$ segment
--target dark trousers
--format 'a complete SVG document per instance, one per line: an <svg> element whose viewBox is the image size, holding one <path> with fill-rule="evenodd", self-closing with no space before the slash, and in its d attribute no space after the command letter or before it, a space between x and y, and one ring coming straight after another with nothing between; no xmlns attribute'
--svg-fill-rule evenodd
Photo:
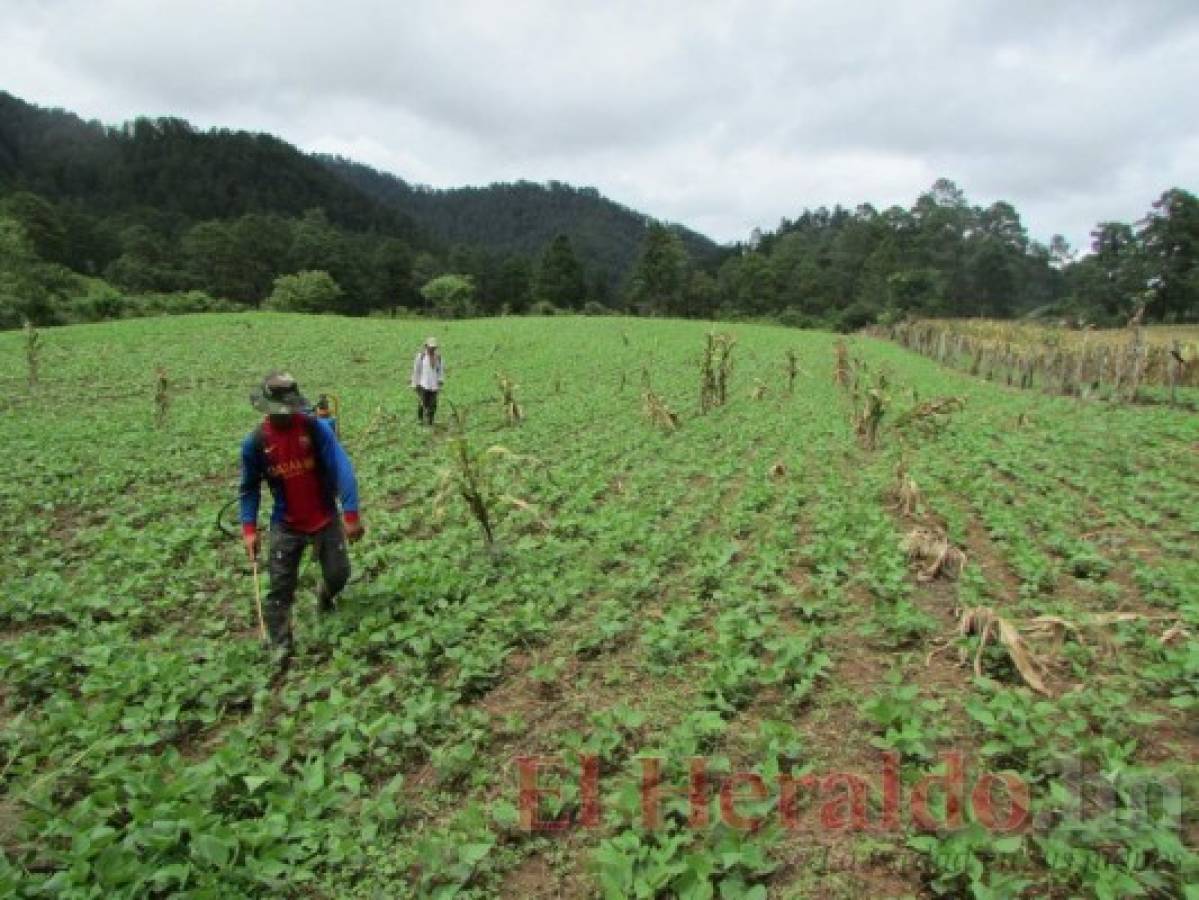
<svg viewBox="0 0 1199 900"><path fill-rule="evenodd" d="M418 421L423 424L427 421L427 423L432 426L437 407L438 391L426 389L422 387L417 387L418 399Z"/></svg>
<svg viewBox="0 0 1199 900"><path fill-rule="evenodd" d="M298 579L299 569L305 549L312 544L322 572L322 583L318 591L318 602L322 605L328 604L344 587L350 576L350 565L345 534L340 519L335 518L330 524L316 534L306 534L294 531L281 524L273 524L271 528L269 564L270 584L264 614L272 645L290 648L292 641L290 615Z"/></svg>

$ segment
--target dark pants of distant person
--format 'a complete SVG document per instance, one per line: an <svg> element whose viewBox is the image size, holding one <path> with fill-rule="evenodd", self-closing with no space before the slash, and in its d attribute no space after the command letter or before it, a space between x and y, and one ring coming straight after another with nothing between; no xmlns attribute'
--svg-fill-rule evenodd
<svg viewBox="0 0 1199 900"><path fill-rule="evenodd" d="M428 424L432 427L437 406L438 391L427 389L419 386L417 389L419 401L418 404L418 421L422 424Z"/></svg>
<svg viewBox="0 0 1199 900"><path fill-rule="evenodd" d="M317 596L319 609L325 613L333 608L333 599L344 587L350 577L350 565L345 534L340 519L336 518L314 535L294 531L281 524L273 524L270 533L270 555L269 564L270 584L264 615L272 645L289 652L292 645L291 622L290 614L297 585L299 569L305 549L311 544L322 571L322 581Z"/></svg>

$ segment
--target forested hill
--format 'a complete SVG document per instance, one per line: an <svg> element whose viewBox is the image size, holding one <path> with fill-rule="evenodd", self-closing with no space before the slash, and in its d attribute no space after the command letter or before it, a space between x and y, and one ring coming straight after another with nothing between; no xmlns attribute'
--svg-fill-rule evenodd
<svg viewBox="0 0 1199 900"><path fill-rule="evenodd" d="M296 218L309 209L321 208L332 224L355 231L379 230L411 242L419 239L419 230L410 218L350 187L317 161L274 136L221 129L201 132L181 119L139 119L119 127L106 127L61 110L41 109L0 91L0 186L23 189L55 202L70 201L95 214L108 215L144 208L190 220L230 219L252 213L269 213Z"/></svg>
<svg viewBox="0 0 1199 900"><path fill-rule="evenodd" d="M479 246L503 256L519 255L534 258L557 236L565 233L586 268L617 276L631 269L645 241L649 217L603 197L595 188L580 188L554 181L544 185L523 181L443 190L411 185L395 176L340 157L322 156L321 161L346 181L412 219L447 243ZM679 225L671 225L693 262L703 265L716 259L721 251L711 239Z"/></svg>
<svg viewBox="0 0 1199 900"><path fill-rule="evenodd" d="M747 317L846 330L906 317L1042 315L1099 323L1199 321L1199 198L1185 188L1166 188L1137 223L1097 222L1088 255L1079 258L1060 235L1045 245L1029 237L1017 208L1002 200L976 206L952 180L940 178L910 205L879 210L868 204L809 209L743 245L723 248L680 226L657 222L585 188L524 182L447 190L423 188L349 160L306 154L274 136L218 129L203 131L175 118L139 119L116 128L35 107L0 91L0 327L247 306L348 314L421 312L449 317L566 311L731 319Z"/></svg>
<svg viewBox="0 0 1199 900"><path fill-rule="evenodd" d="M127 248L114 238L133 225L143 226L164 243L158 256L169 256L171 243L197 223L266 215L297 221L311 210L321 210L330 226L348 233L366 233L397 238L416 251L429 251L440 261L429 272L447 269L453 261L485 290L504 260L520 258L534 271L551 244L565 234L590 292L606 299L618 293L646 240L650 217L606 199L593 188L576 188L556 182L543 186L525 182L449 190L410 186L403 179L345 159L307 154L275 136L224 129L200 130L177 118L140 118L115 128L83 120L68 111L40 108L0 91L0 194L24 191L92 218L103 234L71 235L68 243L79 251L59 260L79 271L103 272ZM721 251L711 240L679 226L670 226L697 265L713 264ZM125 279L128 288L188 288L188 278ZM263 299L260 289L233 299L254 302ZM404 302L416 302L410 290Z"/></svg>

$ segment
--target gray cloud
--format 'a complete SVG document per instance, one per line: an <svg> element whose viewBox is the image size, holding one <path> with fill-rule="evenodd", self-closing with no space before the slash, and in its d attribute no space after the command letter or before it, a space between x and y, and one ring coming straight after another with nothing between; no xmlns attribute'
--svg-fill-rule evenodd
<svg viewBox="0 0 1199 900"><path fill-rule="evenodd" d="M1199 72L1199 7L1191 2L1008 2L804 3L629 2L564 4L538 0L414 3L257 0L160 4L144 0L10 1L0 85L23 98L112 122L142 114L183 116L197 123L271 131L304 148L343 153L415 181L445 186L522 178L591 184L620 202L731 241L818 204L908 204L938 176L952 177L978 205L1003 199L1015 204L1035 238L1061 231L1078 247L1100 219L1136 220L1165 187L1197 188L1199 129L1190 97Z"/></svg>

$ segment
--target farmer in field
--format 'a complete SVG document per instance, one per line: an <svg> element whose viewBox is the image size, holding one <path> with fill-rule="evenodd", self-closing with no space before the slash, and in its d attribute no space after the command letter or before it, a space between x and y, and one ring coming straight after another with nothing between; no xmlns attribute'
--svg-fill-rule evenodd
<svg viewBox="0 0 1199 900"><path fill-rule="evenodd" d="M438 350L438 345L435 337L429 337L415 358L411 378L411 386L418 396L418 422L432 426L436 411L438 394L444 380L444 367L442 357Z"/></svg>
<svg viewBox="0 0 1199 900"><path fill-rule="evenodd" d="M251 404L267 417L244 441L241 450L241 479L240 512L245 546L252 559L257 559L259 544L257 525L261 481L265 478L275 499L270 523L269 588L264 617L281 668L286 669L293 649L290 616L302 555L311 543L321 566L322 583L316 596L321 613L334 611L334 599L349 579L350 565L346 542L358 540L365 531L359 517L356 478L350 461L327 422L304 412L310 408L291 374L270 373L251 397ZM339 517L337 502L339 495L343 512Z"/></svg>

